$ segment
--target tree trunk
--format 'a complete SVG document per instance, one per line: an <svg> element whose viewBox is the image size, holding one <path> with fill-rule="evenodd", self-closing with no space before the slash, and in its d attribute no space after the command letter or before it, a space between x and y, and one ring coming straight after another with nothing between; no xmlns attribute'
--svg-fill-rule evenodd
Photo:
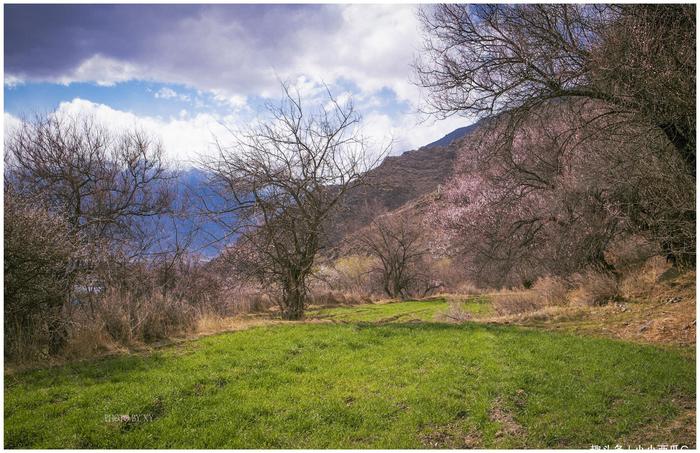
<svg viewBox="0 0 700 453"><path fill-rule="evenodd" d="M47 325L48 331L48 352L50 356L54 356L61 352L61 351L65 345L67 334L65 323L61 316L61 307L56 307L52 312L49 317Z"/></svg>
<svg viewBox="0 0 700 453"><path fill-rule="evenodd" d="M304 308L306 295L304 283L294 282L284 291L283 298L283 305L282 318L286 320L299 320L304 318Z"/></svg>
<svg viewBox="0 0 700 453"><path fill-rule="evenodd" d="M659 126L663 131L676 150L679 154L686 165L687 170L695 179L696 175L696 161L695 148L691 143L691 137L695 137L695 131L690 131L671 123L664 123Z"/></svg>

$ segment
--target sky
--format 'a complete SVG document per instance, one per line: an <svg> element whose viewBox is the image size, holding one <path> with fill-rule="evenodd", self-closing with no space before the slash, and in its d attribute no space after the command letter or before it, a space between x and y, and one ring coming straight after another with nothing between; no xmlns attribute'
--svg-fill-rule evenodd
<svg viewBox="0 0 700 453"><path fill-rule="evenodd" d="M282 96L280 82L287 82L307 104L323 104L326 85L339 101L351 99L362 118L364 132L377 147L393 140L392 155L430 143L457 128L474 122L464 117L454 117L439 121L419 113L422 91L411 82L411 66L422 44L416 5L300 5L284 4L230 5L140 4L112 5L6 5L4 9L4 120L6 132L17 125L20 119L38 113L89 114L115 129L137 127L159 136L170 158L187 164L212 151L216 139L225 143L227 134L262 117L266 102L278 102Z"/></svg>

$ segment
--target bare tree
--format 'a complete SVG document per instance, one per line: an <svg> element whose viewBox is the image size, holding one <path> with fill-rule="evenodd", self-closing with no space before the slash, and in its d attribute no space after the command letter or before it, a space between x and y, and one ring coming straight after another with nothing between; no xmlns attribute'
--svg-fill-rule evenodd
<svg viewBox="0 0 700 453"><path fill-rule="evenodd" d="M22 195L32 193L47 209L64 217L69 225L72 234L82 234L84 238L108 242L112 253L121 252L133 257L145 252L155 239L146 219L156 217L170 211L173 193L170 183L176 174L165 166L162 146L145 133L138 131L130 131L114 134L88 116L75 117L53 114L23 122L20 127L12 132L6 142L6 174Z"/></svg>
<svg viewBox="0 0 700 453"><path fill-rule="evenodd" d="M480 5L448 4L425 8L420 16L426 32L424 58L415 63L418 83L429 91L428 103L431 112L444 117L456 113L482 116L505 112L526 112L553 99L580 98L600 101L607 106L607 115L633 115L637 121L662 130L686 165L686 171L695 176L695 7L691 5Z"/></svg>
<svg viewBox="0 0 700 453"><path fill-rule="evenodd" d="M219 145L219 160L203 164L213 175L212 183L229 203L225 206L211 209L232 236L237 236L236 245L229 250L233 263L242 276L254 279L277 296L283 319L297 319L303 317L307 293L307 282L317 253L324 247L331 215L339 206L347 193L363 183L364 174L381 156L370 157L359 129L360 119L350 102L342 106L328 93L329 100L325 106L305 112L298 94L292 94L285 85L285 99L280 106L268 105L270 117L235 135L231 146Z"/></svg>
<svg viewBox="0 0 700 453"><path fill-rule="evenodd" d="M425 294L434 289L426 275L422 271L420 267L424 258L428 252L420 226L399 215L390 217L384 216L376 218L372 223L369 230L360 236L359 241L364 251L379 261L380 266L377 270L381 276L384 291L389 297L405 299L417 292Z"/></svg>

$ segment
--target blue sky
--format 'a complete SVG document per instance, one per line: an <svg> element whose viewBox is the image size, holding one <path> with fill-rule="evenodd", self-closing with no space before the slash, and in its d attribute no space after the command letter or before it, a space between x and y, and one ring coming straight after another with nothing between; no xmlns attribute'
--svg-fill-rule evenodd
<svg viewBox="0 0 700 453"><path fill-rule="evenodd" d="M422 93L411 81L411 65L422 42L414 5L132 5L5 5L5 80L4 87L5 129L12 128L23 115L51 111L90 114L116 128L138 126L159 135L171 157L185 163L210 150L214 139L225 140L227 129L247 124L260 115L265 102L281 98L280 80L289 83L309 103L322 103L326 84L339 100L351 99L362 116L365 133L377 144L394 141L393 154L424 145L471 121L466 118L453 118L437 122L418 113Z"/></svg>

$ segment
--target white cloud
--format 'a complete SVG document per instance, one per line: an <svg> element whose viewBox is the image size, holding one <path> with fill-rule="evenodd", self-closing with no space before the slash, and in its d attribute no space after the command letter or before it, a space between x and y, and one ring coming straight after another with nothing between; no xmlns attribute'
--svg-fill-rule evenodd
<svg viewBox="0 0 700 453"><path fill-rule="evenodd" d="M211 91L216 102L222 105L226 105L232 108L236 111L241 109L247 106L247 97L236 94L230 94L225 90L215 89Z"/></svg>
<svg viewBox="0 0 700 453"><path fill-rule="evenodd" d="M357 110L363 112L375 138L391 135L397 139L396 150L403 151L423 145L470 121L454 118L439 122L419 123L421 115L403 113L403 106L396 110L395 100L380 92L386 88L391 89L399 100L416 109L420 102L420 89L409 82L411 64L422 43L416 5L377 5L357 4L307 7L303 9L251 7L260 9L256 21L247 16L225 15L218 8L203 8L197 13L155 30L148 37L148 47L124 61L96 54L81 63L76 69L61 77L59 82L92 81L105 85L136 79L193 87L198 93L188 96L166 86L152 94L159 99L190 101L195 109L215 109L225 105L235 114L250 112L249 101L256 96L275 99L280 97L279 80L288 81L291 88L298 91L305 103L325 103L325 86L326 82L341 103L352 96ZM5 83L21 83L21 78L6 74ZM393 114L381 109L392 109Z"/></svg>
<svg viewBox="0 0 700 453"><path fill-rule="evenodd" d="M154 93L154 97L158 99L177 99L188 102L191 98L187 95L178 93L174 90L168 87L161 87L158 91Z"/></svg>
<svg viewBox="0 0 700 453"><path fill-rule="evenodd" d="M195 162L201 156L216 153L215 143L218 138L224 145L231 137L231 131L246 125L250 119L233 114L225 116L207 113L193 114L185 109L180 110L177 115L165 119L160 117L142 116L78 98L68 102L62 102L57 109L57 114L80 115L91 115L101 123L117 130L136 128L143 130L157 137L161 140L168 158L187 165ZM391 154L399 154L405 151L418 148L438 139L457 128L470 124L469 119L453 117L440 121L420 121L420 115L405 115L393 116L377 111L372 111L363 116L361 127L370 147L373 151L386 146L393 141ZM20 125L20 120L8 113L4 113L4 128L6 135L13 127ZM347 98L346 93L341 93L338 97L340 101Z"/></svg>
<svg viewBox="0 0 700 453"><path fill-rule="evenodd" d="M6 74L4 77L4 85L11 88L20 85L24 83L23 79L16 76L14 76L10 74Z"/></svg>
<svg viewBox="0 0 700 453"><path fill-rule="evenodd" d="M458 128L466 126L474 122L462 117L452 117L439 121L429 120L417 114L394 117L375 111L363 116L363 128L366 134L373 142L386 144L389 140L393 140L391 154L395 155L424 146L437 140Z"/></svg>
<svg viewBox="0 0 700 453"><path fill-rule="evenodd" d="M78 82L89 81L94 82L101 86L112 86L120 82L124 82L142 77L144 71L136 65L123 61L103 56L99 54L95 54L84 61L70 73L62 76L52 81L67 85L71 83Z"/></svg>
<svg viewBox="0 0 700 453"><path fill-rule="evenodd" d="M255 6L257 16L222 14L222 10L232 6L203 8L196 14L176 20L167 27L154 28L150 35L140 35L133 38L148 41L148 46L135 46L138 50L124 60L109 56L99 49L73 69L54 77L37 76L40 80L64 83L94 81L101 85L109 85L134 79L184 85L218 93L223 101L238 109L246 97L258 96L275 98L279 96L279 80L290 80L302 85L309 84L317 85L323 80L331 86L342 80L349 81L366 94L388 87L402 100L413 102L417 99L417 88L408 81L410 66L421 39L415 5L318 5L297 11L284 7ZM23 74L7 74L19 80Z"/></svg>
<svg viewBox="0 0 700 453"><path fill-rule="evenodd" d="M168 99L177 97L177 93L173 90L167 87L163 87L155 93L154 96L156 98Z"/></svg>
<svg viewBox="0 0 700 453"><path fill-rule="evenodd" d="M192 116L185 110L181 111L178 117L172 117L167 119L145 116L138 116L132 113L114 109L103 104L94 103L80 98L76 98L69 102L62 102L56 111L57 115L91 115L99 122L115 130L138 128L160 139L162 143L168 158L184 164L191 164L201 155L206 155L215 152L215 136L225 140L229 133L226 125L235 123L236 118L230 116L224 117L202 113ZM5 133L20 124L20 120L10 114L4 113Z"/></svg>
<svg viewBox="0 0 700 453"><path fill-rule="evenodd" d="M3 127L5 136L6 136L21 125L21 121L17 118L10 114L5 112L3 116Z"/></svg>

